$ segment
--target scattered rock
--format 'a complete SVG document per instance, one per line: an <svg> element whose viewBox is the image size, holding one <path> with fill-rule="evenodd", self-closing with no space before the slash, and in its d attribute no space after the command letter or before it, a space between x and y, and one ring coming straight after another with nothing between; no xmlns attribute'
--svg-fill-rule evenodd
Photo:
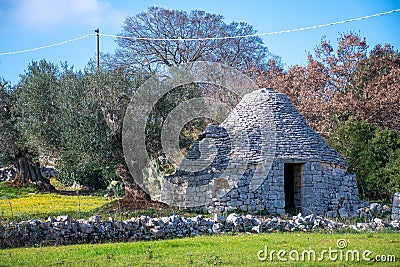
<svg viewBox="0 0 400 267"><path fill-rule="evenodd" d="M392 210L390 206L386 205L382 205L379 203L371 203L365 202L362 207L357 210L358 216L358 217L372 220L375 218L379 218L381 219L389 217L389 216L392 212ZM393 211L395 208L395 206L393 206Z"/></svg>
<svg viewBox="0 0 400 267"><path fill-rule="evenodd" d="M224 223L226 221L225 217L219 214L215 214L214 217L214 221L220 223Z"/></svg>
<svg viewBox="0 0 400 267"><path fill-rule="evenodd" d="M237 226L244 220L236 214L234 213L227 215L226 222L229 224L234 224L232 225Z"/></svg>
<svg viewBox="0 0 400 267"><path fill-rule="evenodd" d="M381 213L382 209L382 206L378 203L371 203L369 208L371 213L375 216L377 216Z"/></svg>
<svg viewBox="0 0 400 267"><path fill-rule="evenodd" d="M262 231L262 226L261 225L257 225L257 226L252 227L251 232L256 233L261 233Z"/></svg>
<svg viewBox="0 0 400 267"><path fill-rule="evenodd" d="M394 194L393 199L392 210L392 214L391 216L392 220L399 220L400 218L400 192L398 192Z"/></svg>
<svg viewBox="0 0 400 267"><path fill-rule="evenodd" d="M10 167L6 167L0 168L0 182L8 181L12 181L15 178L16 174L16 168L13 166L8 166Z"/></svg>
<svg viewBox="0 0 400 267"><path fill-rule="evenodd" d="M56 220L59 222L66 222L71 223L73 221L72 217L71 217L68 215L61 215L63 216L58 216Z"/></svg>
<svg viewBox="0 0 400 267"><path fill-rule="evenodd" d="M102 217L98 215L93 215L95 216L91 216L89 219L90 223L91 222L99 223L100 222Z"/></svg>

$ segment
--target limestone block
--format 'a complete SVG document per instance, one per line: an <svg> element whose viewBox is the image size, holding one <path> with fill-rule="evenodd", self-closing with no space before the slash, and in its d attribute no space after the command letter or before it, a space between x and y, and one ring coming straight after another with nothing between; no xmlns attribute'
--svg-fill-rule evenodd
<svg viewBox="0 0 400 267"><path fill-rule="evenodd" d="M393 197L392 210L392 214L391 216L392 220L400 220L400 192L396 192Z"/></svg>
<svg viewBox="0 0 400 267"><path fill-rule="evenodd" d="M248 205L241 205L240 208L242 211L248 211Z"/></svg>
<svg viewBox="0 0 400 267"><path fill-rule="evenodd" d="M283 208L284 210L285 202L285 201L281 199L276 201L276 206L279 208Z"/></svg>

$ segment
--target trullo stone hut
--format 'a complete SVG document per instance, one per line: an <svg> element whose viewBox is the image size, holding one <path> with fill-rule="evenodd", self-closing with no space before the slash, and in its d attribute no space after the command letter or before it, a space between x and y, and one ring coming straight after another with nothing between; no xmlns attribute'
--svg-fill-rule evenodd
<svg viewBox="0 0 400 267"><path fill-rule="evenodd" d="M356 215L359 203L358 192L355 175L347 173L348 164L342 156L331 148L306 122L303 116L298 112L285 94L278 93L270 89L260 89L244 96L232 112L219 126L210 125L200 134L192 149L186 155L175 174L163 178L161 186L161 201L171 205L201 209L211 212L227 212L239 209L243 211L257 213L261 211L273 214L281 214L299 212L306 214L312 213L322 215L346 217Z"/></svg>

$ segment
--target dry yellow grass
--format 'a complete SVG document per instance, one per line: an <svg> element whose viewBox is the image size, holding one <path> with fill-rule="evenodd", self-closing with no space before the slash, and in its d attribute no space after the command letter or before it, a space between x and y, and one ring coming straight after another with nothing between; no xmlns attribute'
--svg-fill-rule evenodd
<svg viewBox="0 0 400 267"><path fill-rule="evenodd" d="M32 193L20 198L4 199L0 199L0 219L33 218L44 218L50 215L62 215L66 214L73 215L77 215L89 213L109 202L106 198L93 196L69 196L53 194Z"/></svg>

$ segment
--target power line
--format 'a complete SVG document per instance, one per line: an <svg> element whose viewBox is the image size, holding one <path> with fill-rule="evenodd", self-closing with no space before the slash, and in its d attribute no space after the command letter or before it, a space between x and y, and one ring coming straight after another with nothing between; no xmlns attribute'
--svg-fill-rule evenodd
<svg viewBox="0 0 400 267"><path fill-rule="evenodd" d="M257 37L273 35L302 31L319 28L342 24L357 21L363 20L386 15L393 13L400 12L400 8L392 10L371 15L340 21L312 26L298 28L285 30L247 35L233 36L214 37L194 38L189 38L185 39L181 38L157 38L137 37L123 36L107 34L100 33L99 35L101 36L126 39L141 41L141 40L146 41L190 41L213 40L217 40L232 39L253 37ZM0 56L17 54L30 52L62 45L83 39L88 37L94 35L93 33L89 34L72 39L53 44L30 49L22 50L11 52L6 52L0 53Z"/></svg>
<svg viewBox="0 0 400 267"><path fill-rule="evenodd" d="M87 35L82 36L72 39L64 41L57 43L52 44L34 48L23 50L11 52L6 52L0 53L0 56L18 54L23 53L30 52L43 49L49 48L62 45L76 41L86 38L95 34L92 33Z"/></svg>
<svg viewBox="0 0 400 267"><path fill-rule="evenodd" d="M233 36L215 37L193 38L157 38L137 37L123 36L107 34L100 34L102 36L133 40L144 41L192 41L213 40L217 40L232 39L253 37L257 37L287 33L302 31L313 29L326 27L341 24L357 21L368 19L372 18L386 15L397 12L400 12L400 8L398 9L392 10L371 15L340 21L324 24L299 28L278 31L263 33L247 35Z"/></svg>

